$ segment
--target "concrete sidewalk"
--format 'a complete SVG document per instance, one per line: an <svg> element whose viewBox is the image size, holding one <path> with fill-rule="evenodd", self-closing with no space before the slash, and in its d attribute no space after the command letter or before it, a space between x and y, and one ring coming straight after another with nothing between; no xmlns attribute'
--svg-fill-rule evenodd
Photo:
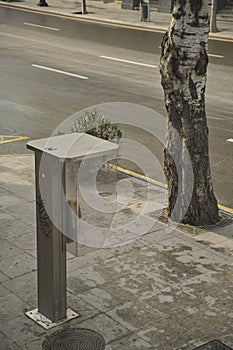
<svg viewBox="0 0 233 350"><path fill-rule="evenodd" d="M67 0L48 0L49 7L39 7L36 0L26 0L20 1L0 1L0 5L3 5L18 8L27 9L47 13L67 16L78 19L84 19L104 22L111 23L115 23L128 26L132 26L152 30L159 30L166 31L171 20L171 15L160 13L154 10L150 12L150 22L144 22L140 21L140 12L137 10L122 10L119 3L104 3L100 0L87 0L87 14L84 15L80 14L76 14L81 12L81 1ZM219 16L217 21L218 31L217 33L210 34L211 37L233 39L233 22L231 21L224 20Z"/></svg>
<svg viewBox="0 0 233 350"><path fill-rule="evenodd" d="M233 258L233 221L230 217L210 230L199 229L190 233L186 226L167 230L167 224L155 219L153 227L139 238L127 244L107 249L96 249L80 245L77 258L68 254L68 307L79 313L80 317L47 331L25 316L25 311L37 307L36 247L35 242L36 234L34 184L34 159L32 154L0 156L1 233L0 270L0 349L20 349L41 350L44 339L59 329L82 328L90 329L102 334L107 344L106 350L134 350L141 349L176 350L181 349L190 350L215 338L233 348L232 322L233 318L233 276L232 272ZM131 178L135 191L133 200L122 214L129 221L141 210L147 188L146 182ZM163 191L156 186L151 186L152 193L150 206L146 214L155 218L162 205Z"/></svg>

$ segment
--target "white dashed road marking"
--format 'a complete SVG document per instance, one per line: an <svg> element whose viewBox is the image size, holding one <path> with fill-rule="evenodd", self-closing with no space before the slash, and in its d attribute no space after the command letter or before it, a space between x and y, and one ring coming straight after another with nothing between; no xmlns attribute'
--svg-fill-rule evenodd
<svg viewBox="0 0 233 350"><path fill-rule="evenodd" d="M69 76L75 77L77 78L86 80L89 79L89 78L85 76L79 75L72 73L60 70L59 70L52 68L39 65L35 64L32 64L32 68L33 67L45 70L51 71L56 73L63 74Z"/></svg>
<svg viewBox="0 0 233 350"><path fill-rule="evenodd" d="M100 56L100 58L116 61L121 62L137 65L151 68L156 68L159 66L144 63L133 61L132 61L118 58L106 56Z"/></svg>
<svg viewBox="0 0 233 350"><path fill-rule="evenodd" d="M36 24L25 22L24 21L24 25L35 27L46 29L55 31L59 31L61 30L57 28L44 26Z"/></svg>

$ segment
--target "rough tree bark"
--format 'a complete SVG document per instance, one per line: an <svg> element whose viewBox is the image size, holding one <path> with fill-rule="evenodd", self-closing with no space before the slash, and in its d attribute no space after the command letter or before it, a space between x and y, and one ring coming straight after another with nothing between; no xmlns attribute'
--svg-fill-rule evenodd
<svg viewBox="0 0 233 350"><path fill-rule="evenodd" d="M173 220L197 226L215 224L219 219L218 205L214 194L211 177L209 160L208 131L205 108L205 94L208 59L207 49L210 19L210 10L211 4L209 0L175 0L172 20L168 31L163 38L160 66L161 80L164 91L168 120L166 146L164 152L164 169L168 187L168 216ZM192 174L187 164L187 148L192 165L193 179L188 181ZM180 142L174 132L174 127L178 132L180 136ZM188 195L191 197L189 205L185 209ZM181 187L181 197L177 197ZM174 163L174 154L177 159Z"/></svg>

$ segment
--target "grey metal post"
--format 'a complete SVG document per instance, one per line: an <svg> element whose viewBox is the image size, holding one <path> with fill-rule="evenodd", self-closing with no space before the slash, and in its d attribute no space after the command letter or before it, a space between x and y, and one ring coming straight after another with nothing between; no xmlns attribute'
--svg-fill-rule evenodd
<svg viewBox="0 0 233 350"><path fill-rule="evenodd" d="M39 4L38 2L37 6L46 6L47 8L48 4L45 0L39 0Z"/></svg>
<svg viewBox="0 0 233 350"><path fill-rule="evenodd" d="M66 293L66 246L67 240L73 242L72 252L77 252L77 243L79 208L77 201L77 177L78 163L87 157L94 158L111 154L115 158L118 150L118 146L111 143L83 133L77 134L68 134L27 142L27 148L35 152L36 199L37 233L38 289L38 308L26 312L26 315L42 326L47 329L76 317L79 316L78 313L67 308Z"/></svg>
<svg viewBox="0 0 233 350"><path fill-rule="evenodd" d="M38 273L38 312L45 316L53 322L66 318L66 238L54 224L59 218L64 221L64 215L60 214L65 210L62 207L62 193L63 189L59 186L61 182L64 189L65 179L65 170L60 168L63 166L59 159L49 155L43 154L43 162L41 162L42 152L36 150L35 155L36 191L36 204L37 226L37 251ZM40 186L43 186L43 193L47 192L46 205L46 210L43 202L45 199L41 197L41 190ZM46 213L49 205L50 216Z"/></svg>
<svg viewBox="0 0 233 350"><path fill-rule="evenodd" d="M149 0L142 0L140 3L140 21L150 21L150 4Z"/></svg>
<svg viewBox="0 0 233 350"><path fill-rule="evenodd" d="M86 5L86 0L82 0L81 4L82 6L82 14L87 14Z"/></svg>
<svg viewBox="0 0 233 350"><path fill-rule="evenodd" d="M217 0L212 0L211 10L210 27L210 32L214 33L218 32L217 25L217 9L218 5Z"/></svg>

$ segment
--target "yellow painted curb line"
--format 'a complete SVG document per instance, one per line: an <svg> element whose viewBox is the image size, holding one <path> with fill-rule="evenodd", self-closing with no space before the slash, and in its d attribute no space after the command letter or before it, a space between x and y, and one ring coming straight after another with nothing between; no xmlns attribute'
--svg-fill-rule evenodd
<svg viewBox="0 0 233 350"><path fill-rule="evenodd" d="M2 144L18 141L20 141L25 140L30 138L26 136L16 136L4 135L0 135L0 145ZM7 138L7 140L1 140L1 138Z"/></svg>
<svg viewBox="0 0 233 350"><path fill-rule="evenodd" d="M233 208L228 207L220 204L218 204L218 207L223 210L228 211L232 213L233 213Z"/></svg>
<svg viewBox="0 0 233 350"><path fill-rule="evenodd" d="M165 189L167 189L167 185L154 179L147 177L141 174L135 172L113 164L109 164L111 168L115 169L121 172L134 177L150 183L161 187ZM219 209L226 210L224 211L228 211L231 213L233 213L233 208L228 207L221 204L218 204Z"/></svg>
<svg viewBox="0 0 233 350"><path fill-rule="evenodd" d="M167 188L167 185L154 179L147 177L144 175L140 174L128 169L122 167L117 165L111 164L109 164L111 168L115 169L121 172L132 176L138 178L142 180L153 184L161 187L165 189Z"/></svg>
<svg viewBox="0 0 233 350"><path fill-rule="evenodd" d="M209 36L209 40L215 41L230 42L232 43L233 41L233 39L223 38Z"/></svg>

